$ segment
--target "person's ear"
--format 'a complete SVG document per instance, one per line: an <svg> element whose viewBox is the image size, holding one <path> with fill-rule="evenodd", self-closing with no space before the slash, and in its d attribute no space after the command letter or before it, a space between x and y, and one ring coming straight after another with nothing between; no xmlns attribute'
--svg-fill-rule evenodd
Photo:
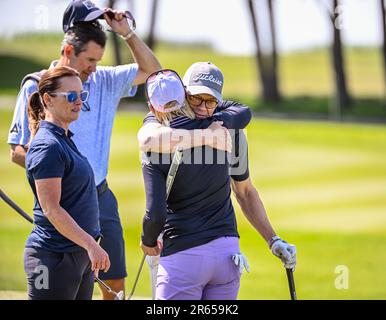
<svg viewBox="0 0 386 320"><path fill-rule="evenodd" d="M64 46L63 55L68 59L70 59L74 54L74 49L73 45L68 44Z"/></svg>
<svg viewBox="0 0 386 320"><path fill-rule="evenodd" d="M48 93L44 93L42 99L43 97L44 107L46 107L47 108L52 106L52 98Z"/></svg>

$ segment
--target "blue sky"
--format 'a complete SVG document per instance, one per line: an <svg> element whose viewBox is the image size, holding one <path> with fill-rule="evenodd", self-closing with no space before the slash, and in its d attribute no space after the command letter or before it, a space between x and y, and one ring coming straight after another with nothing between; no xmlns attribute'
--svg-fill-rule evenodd
<svg viewBox="0 0 386 320"><path fill-rule="evenodd" d="M159 12L156 30L158 36L163 39L175 41L205 41L210 43L219 51L223 53L248 55L253 54L254 46L246 0L159 0ZM311 47L328 45L331 40L331 29L323 5L332 2L329 0L276 0L276 22L278 38L278 46L281 51L289 51ZM62 0L16 0L12 1L0 0L1 17L0 22L0 35L10 37L17 32L36 31L60 31L62 15L68 1ZM342 27L343 39L346 45L379 46L382 40L381 27L381 17L377 7L379 0L344 0L341 9L340 20ZM128 1L119 0L117 8L130 9L136 17L138 33L143 36L147 33L149 22L151 0L134 0L132 9L128 7ZM265 0L255 0L259 21L263 29L267 22L265 10ZM95 5L103 7L108 1L94 0Z"/></svg>

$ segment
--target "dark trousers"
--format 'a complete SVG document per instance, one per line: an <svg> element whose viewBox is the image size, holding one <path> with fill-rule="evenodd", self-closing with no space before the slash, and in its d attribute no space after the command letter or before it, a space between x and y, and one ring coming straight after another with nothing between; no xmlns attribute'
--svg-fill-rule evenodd
<svg viewBox="0 0 386 320"><path fill-rule="evenodd" d="M118 205L117 200L112 191L108 187L106 180L98 186L98 199L100 215L100 222L101 232L103 236L100 243L101 247L108 253L111 264L110 270L106 273L100 270L99 275L100 279L105 280L121 279L127 277L125 258L125 248L122 228L118 210Z"/></svg>
<svg viewBox="0 0 386 320"><path fill-rule="evenodd" d="M91 269L91 264L87 253L85 250L69 253L60 253L52 252L36 248L26 248L24 255L24 266L28 282L28 300L92 300L94 284L94 275Z"/></svg>

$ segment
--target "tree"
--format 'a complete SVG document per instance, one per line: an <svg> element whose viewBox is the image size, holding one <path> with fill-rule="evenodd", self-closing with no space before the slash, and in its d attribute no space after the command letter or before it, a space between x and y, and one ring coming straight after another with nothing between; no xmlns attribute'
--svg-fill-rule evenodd
<svg viewBox="0 0 386 320"><path fill-rule="evenodd" d="M382 20L383 26L382 24L383 38L383 44L382 49L384 68L385 88L386 86L386 1L384 0L379 0L380 8L380 10L382 14Z"/></svg>
<svg viewBox="0 0 386 320"><path fill-rule="evenodd" d="M270 21L270 30L272 45L271 55L263 55L261 48L261 44L257 17L255 13L255 6L253 0L248 0L247 2L252 24L252 28L256 45L256 63L261 82L262 94L263 100L266 102L277 102L280 100L280 96L278 88L277 71L277 55L276 40L274 22L274 18L272 0L268 0L268 5Z"/></svg>
<svg viewBox="0 0 386 320"><path fill-rule="evenodd" d="M274 101L278 101L281 100L281 96L279 91L278 78L278 57L277 53L276 34L275 20L273 4L273 0L267 0L268 4L269 16L270 25L271 43L271 49L272 47L271 56L271 72L269 72L269 75L273 78L269 81L273 83L272 84L271 88L273 90L271 94L273 98Z"/></svg>
<svg viewBox="0 0 386 320"><path fill-rule="evenodd" d="M153 49L155 44L155 30L156 20L158 9L158 0L153 0L152 4L151 15L150 24L149 33L147 41L147 45L148 45L150 49Z"/></svg>
<svg viewBox="0 0 386 320"><path fill-rule="evenodd" d="M351 99L348 90L346 82L346 77L344 60L342 40L341 36L342 22L343 17L341 15L343 14L342 10L343 6L340 6L339 0L332 0L333 9L331 12L327 6L327 11L332 28L333 32L333 43L331 49L331 56L332 56L336 93L336 111L335 109L336 116L340 117L341 110L349 108L351 104ZM317 2L322 3L323 1L316 0Z"/></svg>
<svg viewBox="0 0 386 320"><path fill-rule="evenodd" d="M115 32L112 32L111 35L112 35L113 51L114 55L114 59L115 65L120 65L122 64L122 60L120 50L120 48L118 36ZM114 8L115 2L115 0L109 0L108 3L108 7L110 8Z"/></svg>

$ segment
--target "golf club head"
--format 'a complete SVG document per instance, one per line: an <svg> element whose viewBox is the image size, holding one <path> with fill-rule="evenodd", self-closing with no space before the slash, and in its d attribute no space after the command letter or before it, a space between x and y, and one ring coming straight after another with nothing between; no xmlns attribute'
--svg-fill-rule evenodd
<svg viewBox="0 0 386 320"><path fill-rule="evenodd" d="M119 291L116 295L114 299L115 300L124 300L124 293L123 291Z"/></svg>

